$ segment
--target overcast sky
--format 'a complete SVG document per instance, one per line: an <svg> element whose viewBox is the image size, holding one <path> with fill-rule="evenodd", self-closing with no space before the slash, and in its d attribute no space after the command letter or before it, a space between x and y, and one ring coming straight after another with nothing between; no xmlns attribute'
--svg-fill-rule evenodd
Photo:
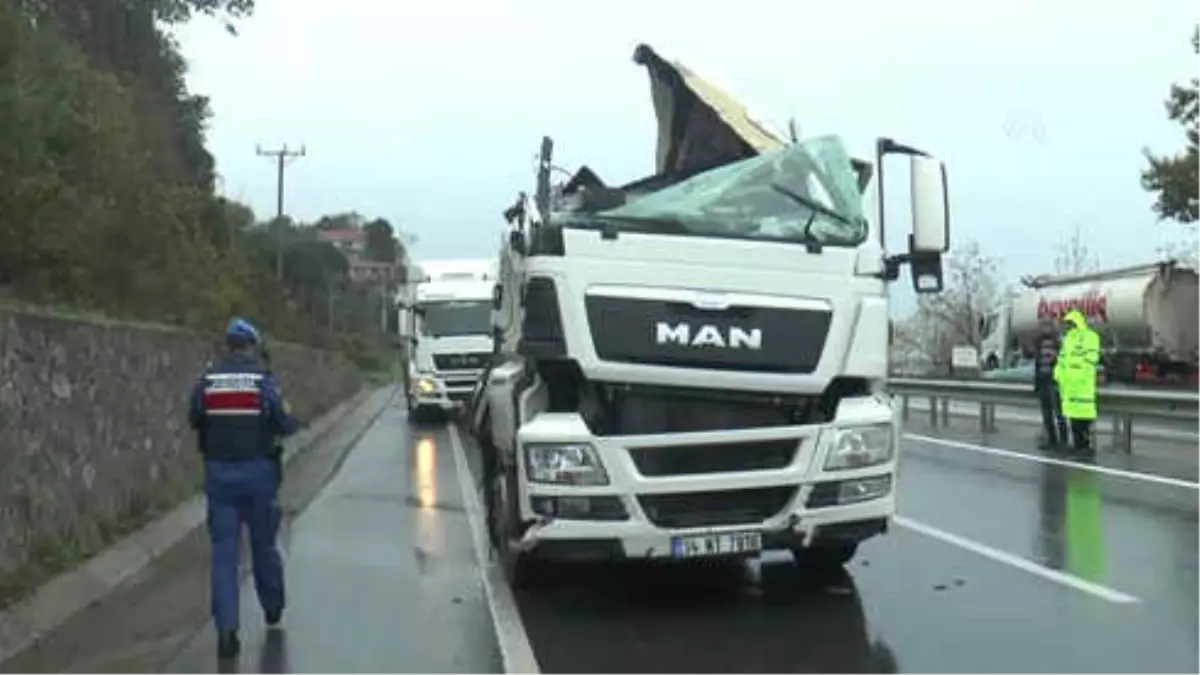
<svg viewBox="0 0 1200 675"><path fill-rule="evenodd" d="M301 220L350 209L387 218L419 237L415 257L475 257L495 254L501 213L519 190L532 190L532 157L543 133L556 139L556 163L573 169L585 161L610 183L641 177L653 171L654 125L647 73L630 59L642 41L722 86L780 129L793 114L804 136L840 133L852 151L868 158L875 137L886 134L944 157L949 167L954 243L973 239L1003 262L1007 276L1050 270L1057 245L1079 224L1105 265L1152 260L1163 233L1180 227L1156 222L1138 179L1144 146L1171 153L1183 145L1181 129L1166 119L1162 104L1171 83L1195 75L1197 66L1189 41L1197 15L1195 0L1087 2L1072 0L967 3L935 0L723 3L611 0L596 6L557 1L259 0L257 13L231 37L214 21L200 19L179 30L192 90L209 96L214 113L208 138L227 192L268 218L275 210L275 171L254 146L305 145L309 153L286 170L286 212Z"/></svg>

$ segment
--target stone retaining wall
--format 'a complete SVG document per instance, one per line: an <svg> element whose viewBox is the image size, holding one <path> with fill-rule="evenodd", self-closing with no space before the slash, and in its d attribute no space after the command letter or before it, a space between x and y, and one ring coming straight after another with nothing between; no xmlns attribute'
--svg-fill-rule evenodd
<svg viewBox="0 0 1200 675"><path fill-rule="evenodd" d="M189 391L207 360L218 354L219 338L164 327L64 317L48 313L0 308L0 606L36 576L69 566L198 489L201 469L195 438L187 424L186 413ZM355 394L363 384L360 371L341 354L272 342L273 365L293 411L303 424Z"/></svg>

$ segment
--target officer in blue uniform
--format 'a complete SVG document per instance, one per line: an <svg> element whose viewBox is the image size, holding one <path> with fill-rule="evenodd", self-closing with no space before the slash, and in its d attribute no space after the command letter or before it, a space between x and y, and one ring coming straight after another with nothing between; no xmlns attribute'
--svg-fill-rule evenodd
<svg viewBox="0 0 1200 675"><path fill-rule="evenodd" d="M204 459L208 526L212 549L211 580L211 609L218 636L218 657L231 658L239 653L238 563L241 524L249 527L255 589L268 626L279 623L285 603L282 562L275 542L281 517L277 498L280 478L273 455L277 437L293 434L296 425L273 376L254 350L263 341L252 323L235 317L226 329L227 356L209 368L193 389L189 416L191 425L197 431Z"/></svg>

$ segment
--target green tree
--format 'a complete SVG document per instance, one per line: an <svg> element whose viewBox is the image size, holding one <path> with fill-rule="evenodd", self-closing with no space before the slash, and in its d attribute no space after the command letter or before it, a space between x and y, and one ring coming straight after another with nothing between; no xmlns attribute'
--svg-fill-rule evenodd
<svg viewBox="0 0 1200 675"><path fill-rule="evenodd" d="M214 194L215 164L204 143L209 100L185 87L186 66L169 27L203 13L231 22L254 9L251 0L0 0L0 147L0 293L38 302L66 303L115 314L217 329L232 313L254 316L269 333L320 346L357 349L380 325L379 290L349 284L346 258L316 237L316 230L286 218L258 223L249 207ZM321 218L320 227L362 226L366 219L352 212ZM284 261L282 277L276 275L276 260Z"/></svg>
<svg viewBox="0 0 1200 675"><path fill-rule="evenodd" d="M1166 105L1168 118L1181 124L1185 129L1187 146L1183 152L1170 156L1156 157L1146 151L1149 167L1142 172L1141 183L1146 190L1157 193L1154 209L1160 219L1171 219L1185 223L1195 222L1199 218L1197 193L1199 181L1197 144L1200 137L1197 130L1199 80L1193 77L1187 85L1172 85ZM1200 25L1194 32L1192 39L1193 51L1200 54Z"/></svg>
<svg viewBox="0 0 1200 675"><path fill-rule="evenodd" d="M393 227L390 222L382 218L376 218L368 223L364 228L366 239L365 245L367 258L372 261L393 263L397 261L398 246Z"/></svg>

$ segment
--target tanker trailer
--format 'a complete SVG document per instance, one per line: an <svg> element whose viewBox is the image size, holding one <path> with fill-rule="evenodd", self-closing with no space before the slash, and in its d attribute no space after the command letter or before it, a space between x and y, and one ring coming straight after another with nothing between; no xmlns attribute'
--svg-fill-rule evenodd
<svg viewBox="0 0 1200 675"><path fill-rule="evenodd" d="M1198 357L1198 277L1196 271L1170 260L1160 262L1080 274L1035 276L1021 279L1025 289L1013 297L1009 306L1001 308L981 351L984 368L990 370L1012 361L1016 353L1031 355L1041 319L1058 319L1070 308L1080 308L1102 339L1103 364L1110 381L1132 383L1140 373L1160 378L1173 377L1191 378L1196 374Z"/></svg>

